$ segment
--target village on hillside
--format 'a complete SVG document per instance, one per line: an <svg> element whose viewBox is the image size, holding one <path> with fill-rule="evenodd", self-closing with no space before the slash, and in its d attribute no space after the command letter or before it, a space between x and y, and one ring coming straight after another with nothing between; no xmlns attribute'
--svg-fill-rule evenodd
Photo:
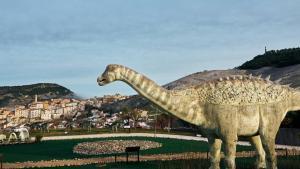
<svg viewBox="0 0 300 169"><path fill-rule="evenodd" d="M96 97L84 100L66 98L45 100L41 101L38 99L38 95L35 95L35 100L31 103L27 105L17 105L13 108L4 107L0 109L0 129L6 129L6 130L25 127L32 129L40 129L47 130L51 129L84 128L111 128L111 126L128 128L132 126L144 128L150 128L149 123L154 120L148 117L148 111L136 109L130 111L131 117L128 116L128 112L116 112L118 113L104 112L101 108L103 104L110 104L127 98L129 97L118 94L114 95L105 95L102 97ZM88 109L87 107L92 107L92 109Z"/></svg>

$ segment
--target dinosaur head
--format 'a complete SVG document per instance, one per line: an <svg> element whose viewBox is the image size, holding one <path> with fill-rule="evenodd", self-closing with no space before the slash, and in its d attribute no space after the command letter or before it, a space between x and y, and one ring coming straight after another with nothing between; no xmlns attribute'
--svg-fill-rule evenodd
<svg viewBox="0 0 300 169"><path fill-rule="evenodd" d="M116 74L117 76L119 66L117 65L111 64L107 66L105 70L102 74L102 75L97 78L98 85L103 86L114 81L119 80L116 78Z"/></svg>

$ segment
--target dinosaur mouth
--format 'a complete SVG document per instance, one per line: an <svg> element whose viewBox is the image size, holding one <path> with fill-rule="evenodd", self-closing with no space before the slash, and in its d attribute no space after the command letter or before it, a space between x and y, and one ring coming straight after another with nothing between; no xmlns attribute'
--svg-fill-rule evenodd
<svg viewBox="0 0 300 169"><path fill-rule="evenodd" d="M98 80L98 84L101 86L105 85L106 79L105 78L101 78L99 79Z"/></svg>

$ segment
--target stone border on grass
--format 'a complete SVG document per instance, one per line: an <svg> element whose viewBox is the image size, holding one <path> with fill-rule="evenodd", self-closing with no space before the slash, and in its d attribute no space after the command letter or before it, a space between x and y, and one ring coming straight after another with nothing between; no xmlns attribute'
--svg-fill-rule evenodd
<svg viewBox="0 0 300 169"><path fill-rule="evenodd" d="M124 153L127 146L128 147L134 147L139 146L140 150L144 150L157 148L162 147L162 144L157 142L145 140L105 140L107 141L103 141L85 142L79 143L73 148L73 152L78 154L91 155L110 154Z"/></svg>

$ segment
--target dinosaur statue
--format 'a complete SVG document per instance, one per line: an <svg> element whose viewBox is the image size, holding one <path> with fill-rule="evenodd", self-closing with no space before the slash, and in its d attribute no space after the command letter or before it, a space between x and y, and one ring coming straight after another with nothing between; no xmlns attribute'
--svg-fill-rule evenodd
<svg viewBox="0 0 300 169"><path fill-rule="evenodd" d="M210 160L211 164L210 169L219 169L221 144L224 144L225 164L227 169L235 169L235 163L236 144L239 136L244 136L249 137L250 141L257 151L257 168L277 169L275 146L275 138L281 123L288 111L300 110L300 92L295 89L270 81L268 77L264 79L250 75L236 76L222 78L204 83L199 85L186 88L182 90L168 90L158 85L153 81L131 69L121 65L108 65L102 76L98 77L97 81L100 86L119 80L128 84L140 94L164 110L177 117L185 121L198 126L206 133L210 147Z"/></svg>

